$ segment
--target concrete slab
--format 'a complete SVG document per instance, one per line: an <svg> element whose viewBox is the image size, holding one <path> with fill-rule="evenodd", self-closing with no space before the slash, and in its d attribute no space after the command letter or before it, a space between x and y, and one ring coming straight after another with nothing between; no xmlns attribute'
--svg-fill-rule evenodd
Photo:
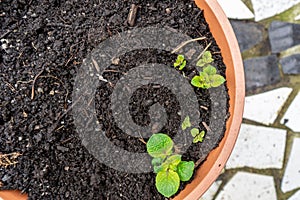
<svg viewBox="0 0 300 200"><path fill-rule="evenodd" d="M199 200L213 200L214 197L220 186L222 182L223 181L217 181L215 182L214 182L211 186Z"/></svg>
<svg viewBox="0 0 300 200"><path fill-rule="evenodd" d="M254 15L244 3L240 0L230 0L230 2L227 1L229 0L218 0L218 2L222 8L228 18L235 19L250 19L254 18ZM232 6L233 5L235 6Z"/></svg>
<svg viewBox="0 0 300 200"><path fill-rule="evenodd" d="M300 190L298 191L287 200L299 200L300 198Z"/></svg>
<svg viewBox="0 0 300 200"><path fill-rule="evenodd" d="M283 87L281 88L275 89L267 92L251 96L246 97L245 99L244 118L248 119L268 125L274 122L277 117L278 113L279 112L286 101L288 97L292 91L292 88ZM293 121L291 118L291 122Z"/></svg>
<svg viewBox="0 0 300 200"><path fill-rule="evenodd" d="M281 118L281 123L286 125L286 126L290 128L294 131L296 132L300 132L300 96L300 91L290 105L287 111L284 115L282 119Z"/></svg>
<svg viewBox="0 0 300 200"><path fill-rule="evenodd" d="M274 0L270 1L266 0L251 0L252 2L253 7L256 21L260 21L260 20L268 18L280 13L290 8L300 2L300 0Z"/></svg>
<svg viewBox="0 0 300 200"><path fill-rule="evenodd" d="M256 126L252 125L242 124L238 138L236 144L230 157L226 165L226 169L238 168L245 167L250 167L260 169L275 168L279 169L282 168L283 164L285 148L286 138L286 130Z"/></svg>
<svg viewBox="0 0 300 200"><path fill-rule="evenodd" d="M295 138L293 142L292 148L284 174L281 185L281 189L284 193L290 191L291 191L297 188L300 188L300 161L299 157L300 149L300 138Z"/></svg>
<svg viewBox="0 0 300 200"><path fill-rule="evenodd" d="M271 176L262 175L245 172L237 172L237 174L233 176L233 178L225 185L224 189L220 192L216 198L216 200L258 200L256 199L263 200L273 200L277 199L276 194L273 177Z"/></svg>

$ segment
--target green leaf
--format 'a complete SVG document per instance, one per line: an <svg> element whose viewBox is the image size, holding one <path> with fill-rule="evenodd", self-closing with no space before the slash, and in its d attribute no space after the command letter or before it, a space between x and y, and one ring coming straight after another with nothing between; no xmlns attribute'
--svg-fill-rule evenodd
<svg viewBox="0 0 300 200"><path fill-rule="evenodd" d="M182 161L182 163L181 161L177 167L177 172L179 176L181 181L187 181L192 177L194 169L194 162L192 161Z"/></svg>
<svg viewBox="0 0 300 200"><path fill-rule="evenodd" d="M176 155L173 155L167 158L168 159L164 162L170 163L168 164L176 165L176 166L181 162L181 158L182 156L178 154L174 154Z"/></svg>
<svg viewBox="0 0 300 200"><path fill-rule="evenodd" d="M184 60L181 64L179 68L179 70L183 70L183 69L186 65L186 60Z"/></svg>
<svg viewBox="0 0 300 200"><path fill-rule="evenodd" d="M159 172L156 177L156 187L159 193L160 193L166 197L169 197L175 194L178 190L180 183L180 179L177 173L171 170L169 170L165 172L163 171Z"/></svg>
<svg viewBox="0 0 300 200"><path fill-rule="evenodd" d="M177 67L181 65L184 61L185 60L184 55L178 55L176 60L174 64L174 67Z"/></svg>
<svg viewBox="0 0 300 200"><path fill-rule="evenodd" d="M171 138L167 135L162 133L157 133L159 134L153 134L149 139L146 146L147 146L147 151L149 155L155 158L159 157L164 158L164 157L169 155L172 154L173 142Z"/></svg>
<svg viewBox="0 0 300 200"><path fill-rule="evenodd" d="M157 158L153 158L151 162L152 165L155 166L161 165L163 161L163 158L159 157L155 157Z"/></svg>
<svg viewBox="0 0 300 200"><path fill-rule="evenodd" d="M213 75L209 77L211 86L213 87L217 87L224 83L226 81L224 77L220 75L216 74L214 75Z"/></svg>
<svg viewBox="0 0 300 200"><path fill-rule="evenodd" d="M158 173L162 171L166 172L169 168L169 164L165 163L162 164L158 166L154 166L153 168L155 173Z"/></svg>
<svg viewBox="0 0 300 200"><path fill-rule="evenodd" d="M204 69L203 67L203 72L204 72L208 75L215 75L217 71L216 68L211 65L206 66Z"/></svg>
<svg viewBox="0 0 300 200"><path fill-rule="evenodd" d="M201 88L206 89L210 87L209 81L209 77L207 73L205 72L200 72L199 76L194 76L192 80L191 79L191 83L193 86Z"/></svg>
<svg viewBox="0 0 300 200"><path fill-rule="evenodd" d="M191 127L190 119L189 116L186 116L183 122L182 123L181 128L182 126L182 130L186 130L184 129Z"/></svg>
<svg viewBox="0 0 300 200"><path fill-rule="evenodd" d="M214 61L213 60L213 59L210 51L205 51L201 58L199 59L196 65L202 67Z"/></svg>
<svg viewBox="0 0 300 200"><path fill-rule="evenodd" d="M194 137L193 143L202 142L204 138L205 134L205 131L201 131L199 134Z"/></svg>
<svg viewBox="0 0 300 200"><path fill-rule="evenodd" d="M191 84L196 87L200 88L203 84L203 81L201 77L199 76L194 76L191 81Z"/></svg>
<svg viewBox="0 0 300 200"><path fill-rule="evenodd" d="M194 129L190 129L192 130L190 131L192 136L195 137L200 133L198 132L200 132L198 128L192 128Z"/></svg>

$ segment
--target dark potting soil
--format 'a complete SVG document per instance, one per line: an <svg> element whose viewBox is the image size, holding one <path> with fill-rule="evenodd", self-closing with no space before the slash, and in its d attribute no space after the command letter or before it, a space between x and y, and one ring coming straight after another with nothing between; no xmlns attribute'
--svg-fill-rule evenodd
<svg viewBox="0 0 300 200"><path fill-rule="evenodd" d="M155 26L170 27L193 38L207 37L199 42L203 49L211 42L209 49L212 53L215 65L221 74L225 77L225 67L218 47L210 32L202 13L193 2L188 0L176 1L171 0L163 1L156 0L138 1L127 0L121 1L96 0L92 1L32 0L33 1L18 0L8 1L2 0L0 7L1 34L0 101L0 155L16 152L22 154L15 159L18 163L7 167L0 166L0 190L11 189L18 189L28 194L31 199L165 199L155 189L155 173L132 174L115 170L103 164L93 157L83 145L73 123L73 117L69 112L72 108L72 93L75 76L83 61L91 51L106 39L121 32L139 27ZM120 61L109 67L112 71L102 74L110 83L100 83L95 96L95 105L99 122L108 137L115 145L132 152L146 152L146 147L139 139L123 133L114 122L110 108L110 97L115 83L131 69L144 63L160 63L171 67L177 56L167 51L152 49L144 49L129 52L120 57ZM202 163L210 151L217 146L223 135L228 114L228 93L208 92L210 90L194 89L197 96L200 120L210 126L203 143L192 144L183 155L183 160L191 160ZM130 100L129 108L133 121L143 127L150 123L149 108L157 102L164 107L168 117L166 125L157 131L166 133L173 137L180 128L180 106L174 94L167 88L148 84L136 90ZM134 26L130 27L126 22L130 8L133 3L139 6ZM196 69L188 63L183 72L189 81L196 73ZM218 99L226 99L226 109L219 105ZM206 130L202 122L197 125L202 130ZM215 112L211 112L213 106L217 108L221 107ZM180 190L184 188L187 183L181 183ZM209 120L214 119L214 124Z"/></svg>

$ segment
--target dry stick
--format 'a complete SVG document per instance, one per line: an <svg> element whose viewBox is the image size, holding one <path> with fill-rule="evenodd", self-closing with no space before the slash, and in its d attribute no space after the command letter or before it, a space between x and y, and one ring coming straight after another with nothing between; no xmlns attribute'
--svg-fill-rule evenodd
<svg viewBox="0 0 300 200"><path fill-rule="evenodd" d="M211 131L210 127L204 122L202 122L203 126L205 127L207 131Z"/></svg>
<svg viewBox="0 0 300 200"><path fill-rule="evenodd" d="M202 40L207 38L205 37L198 37L200 38L195 38L184 42L182 43L178 46L171 52L172 54L176 52L186 45L192 42Z"/></svg>
<svg viewBox="0 0 300 200"><path fill-rule="evenodd" d="M127 21L128 23L131 27L135 25L135 21L138 8L138 6L134 4L132 4L130 10L130 11L128 15Z"/></svg>
<svg viewBox="0 0 300 200"><path fill-rule="evenodd" d="M197 60L199 60L207 49L209 48L212 43L211 41L200 54L197 58Z"/></svg>
<svg viewBox="0 0 300 200"><path fill-rule="evenodd" d="M34 90L35 84L35 83L38 77L43 73L44 69L40 71L34 79L32 85L31 98L32 99L34 99L34 92L35 88Z"/></svg>

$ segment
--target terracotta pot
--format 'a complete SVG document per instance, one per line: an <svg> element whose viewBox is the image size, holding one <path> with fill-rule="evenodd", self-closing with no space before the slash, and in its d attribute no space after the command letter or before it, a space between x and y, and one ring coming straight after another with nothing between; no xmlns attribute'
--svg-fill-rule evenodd
<svg viewBox="0 0 300 200"><path fill-rule="evenodd" d="M185 189L180 194L176 196L175 200L195 200L202 196L203 194L218 177L225 165L231 153L238 135L240 126L242 121L243 110L244 106L245 90L244 69L239 47L233 30L225 14L220 6L217 2L217 0L195 0L197 6L203 10L205 18L216 41L221 50L223 60L226 66L226 75L227 85L229 89L230 103L229 111L230 113L230 117L227 122L225 135L218 147L208 154L207 159L196 172L196 176L193 180L191 184L187 185Z"/></svg>
<svg viewBox="0 0 300 200"><path fill-rule="evenodd" d="M238 44L235 35L229 22L221 7L217 2L217 0L195 0L197 6L204 10L205 17L210 27L210 29L219 47L220 47L224 62L227 67L226 73L227 85L229 89L230 103L229 111L230 113L230 117L227 122L227 128L224 137L218 147L211 152L208 156L207 159L196 172L196 176L190 184L173 199L178 200L195 200L202 196L203 194L217 178L221 172L233 148L238 135L239 129L241 124L244 104L245 90L245 85L243 65ZM0 191L0 197L4 200L27 200L27 195L22 195L17 191Z"/></svg>

